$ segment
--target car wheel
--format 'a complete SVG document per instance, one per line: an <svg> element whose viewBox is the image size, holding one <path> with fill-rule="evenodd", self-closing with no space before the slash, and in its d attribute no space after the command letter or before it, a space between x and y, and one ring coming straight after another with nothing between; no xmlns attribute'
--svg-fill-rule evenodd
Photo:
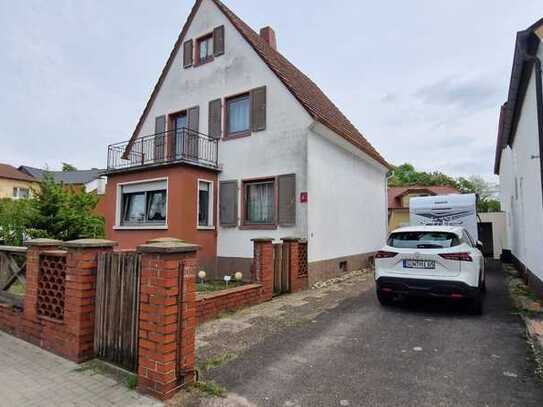
<svg viewBox="0 0 543 407"><path fill-rule="evenodd" d="M377 297L379 301L382 306L388 306L392 305L393 301L393 299L392 295L388 294L384 294L382 291L378 290L377 291Z"/></svg>
<svg viewBox="0 0 543 407"><path fill-rule="evenodd" d="M470 301L469 306L469 313L473 315L482 315L483 311L483 302L482 298L480 294L478 294Z"/></svg>

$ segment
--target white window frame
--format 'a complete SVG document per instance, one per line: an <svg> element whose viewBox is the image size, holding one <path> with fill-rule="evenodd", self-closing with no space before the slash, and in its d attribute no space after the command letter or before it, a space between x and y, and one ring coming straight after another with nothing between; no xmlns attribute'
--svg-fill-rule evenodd
<svg viewBox="0 0 543 407"><path fill-rule="evenodd" d="M113 230L168 230L168 224L169 182L168 177L147 179L121 183L117 183L116 200L115 225L113 226ZM166 221L164 225L122 225L122 192L123 186L142 184L146 184L161 181L166 181Z"/></svg>
<svg viewBox="0 0 543 407"><path fill-rule="evenodd" d="M198 178L197 180L196 213L196 226L198 230L215 230L214 217L214 181L207 179L202 179ZM209 223L207 226L203 226L199 225L199 212L200 204L199 199L200 183L205 182L210 186L209 193L210 196L208 208L209 219Z"/></svg>

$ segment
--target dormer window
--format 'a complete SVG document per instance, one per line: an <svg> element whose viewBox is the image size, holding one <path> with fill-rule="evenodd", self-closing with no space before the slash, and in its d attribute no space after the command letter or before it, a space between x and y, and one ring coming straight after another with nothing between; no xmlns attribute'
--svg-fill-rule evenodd
<svg viewBox="0 0 543 407"><path fill-rule="evenodd" d="M203 64L209 62L213 60L213 35L212 33L198 39L197 42L197 64Z"/></svg>

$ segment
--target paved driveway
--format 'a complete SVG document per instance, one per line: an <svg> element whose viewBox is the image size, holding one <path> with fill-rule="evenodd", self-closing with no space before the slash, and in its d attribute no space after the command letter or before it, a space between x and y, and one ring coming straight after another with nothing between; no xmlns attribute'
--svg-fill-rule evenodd
<svg viewBox="0 0 543 407"><path fill-rule="evenodd" d="M0 331L0 407L20 407L27 406L40 407L55 406L145 406L162 405L151 399L142 396L111 379L102 375L79 371L78 365L47 352L37 347L6 334Z"/></svg>
<svg viewBox="0 0 543 407"><path fill-rule="evenodd" d="M210 377L231 392L232 405L280 406L452 406L543 406L543 383L533 373L535 369L519 318L513 314L499 264L494 264L488 272L486 310L482 317L466 315L457 308L438 304L383 308L378 304L372 289L342 302L338 306L319 315L310 323L299 324L267 338L227 364L210 371ZM221 405L216 400L209 405Z"/></svg>

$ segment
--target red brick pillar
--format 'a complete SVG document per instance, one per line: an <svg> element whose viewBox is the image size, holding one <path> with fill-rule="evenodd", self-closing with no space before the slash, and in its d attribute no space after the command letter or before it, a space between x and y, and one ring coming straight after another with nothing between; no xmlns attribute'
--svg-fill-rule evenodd
<svg viewBox="0 0 543 407"><path fill-rule="evenodd" d="M283 241L283 245L287 247L289 255L289 283L290 293L294 293L303 289L304 289L303 284L298 278L299 274L299 243L300 239L295 237L285 237L281 239Z"/></svg>
<svg viewBox="0 0 543 407"><path fill-rule="evenodd" d="M257 238L252 240L254 245L254 251L253 266L252 270L253 274L253 279L263 285L262 296L264 301L272 298L273 294L273 238Z"/></svg>
<svg viewBox="0 0 543 407"><path fill-rule="evenodd" d="M193 381L195 366L196 297L195 276L198 268L197 253L199 246L170 240L142 245L137 248L142 255L140 283L140 300L138 366L138 391L163 400L171 398L180 387Z"/></svg>
<svg viewBox="0 0 543 407"><path fill-rule="evenodd" d="M65 291L64 316L65 332L66 336L64 354L69 359L79 363L94 358L94 334L96 302L96 277L98 254L111 251L118 244L113 241L97 239L82 239L63 243L62 246L67 249Z"/></svg>
<svg viewBox="0 0 543 407"><path fill-rule="evenodd" d="M39 270L40 254L46 251L57 250L62 241L50 239L32 239L34 240L25 241L23 245L28 246L26 264L26 276L24 303L23 321L23 334L24 338L39 345L41 333L41 329L39 324L37 315L38 295L38 286Z"/></svg>

